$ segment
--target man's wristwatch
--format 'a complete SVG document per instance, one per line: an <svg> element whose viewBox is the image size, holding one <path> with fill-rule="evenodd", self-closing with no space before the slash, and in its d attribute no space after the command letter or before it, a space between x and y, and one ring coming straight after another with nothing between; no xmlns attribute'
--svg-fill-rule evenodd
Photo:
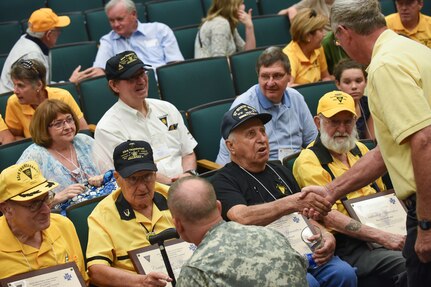
<svg viewBox="0 0 431 287"><path fill-rule="evenodd" d="M431 228L431 221L425 220L419 220L418 223L419 228L423 230L430 230Z"/></svg>
<svg viewBox="0 0 431 287"><path fill-rule="evenodd" d="M191 169L186 171L183 173L188 173L192 175L197 176L199 175L197 171L195 169Z"/></svg>

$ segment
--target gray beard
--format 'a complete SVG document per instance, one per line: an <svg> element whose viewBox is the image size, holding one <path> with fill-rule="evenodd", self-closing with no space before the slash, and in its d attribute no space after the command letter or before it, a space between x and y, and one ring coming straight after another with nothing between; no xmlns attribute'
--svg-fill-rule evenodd
<svg viewBox="0 0 431 287"><path fill-rule="evenodd" d="M358 139L358 135L357 131L356 126L352 129L352 133L349 135L346 132L345 135L349 136L345 139L341 140L340 139L336 140L333 138L342 134L338 133L338 132L332 137L331 137L327 134L323 125L321 125L320 134L320 138L323 145L324 146L329 150L335 152L339 154L343 154L347 153L356 146L356 142Z"/></svg>

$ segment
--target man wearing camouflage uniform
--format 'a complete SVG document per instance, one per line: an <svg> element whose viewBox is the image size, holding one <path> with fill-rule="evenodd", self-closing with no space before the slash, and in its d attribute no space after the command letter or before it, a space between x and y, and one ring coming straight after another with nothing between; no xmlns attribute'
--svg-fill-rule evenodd
<svg viewBox="0 0 431 287"><path fill-rule="evenodd" d="M268 228L253 226L246 226L233 222L225 222L221 216L221 204L217 199L212 185L204 179L196 177L186 177L180 179L173 184L169 190L168 205L178 232L185 241L193 243L198 246L191 258L183 266L176 285L178 287L187 286L285 286L300 287L307 286L305 262L301 257L290 245L289 241L281 234Z"/></svg>

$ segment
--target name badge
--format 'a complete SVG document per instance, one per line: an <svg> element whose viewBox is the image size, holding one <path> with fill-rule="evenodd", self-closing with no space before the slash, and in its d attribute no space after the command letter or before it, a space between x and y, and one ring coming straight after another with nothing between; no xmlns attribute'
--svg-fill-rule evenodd
<svg viewBox="0 0 431 287"><path fill-rule="evenodd" d="M296 152L293 149L289 148L279 148L278 151L278 158L281 162L286 156L288 156L292 154Z"/></svg>
<svg viewBox="0 0 431 287"><path fill-rule="evenodd" d="M143 46L147 48L156 47L158 44L158 40L156 39L150 39L152 40L147 40L143 42Z"/></svg>

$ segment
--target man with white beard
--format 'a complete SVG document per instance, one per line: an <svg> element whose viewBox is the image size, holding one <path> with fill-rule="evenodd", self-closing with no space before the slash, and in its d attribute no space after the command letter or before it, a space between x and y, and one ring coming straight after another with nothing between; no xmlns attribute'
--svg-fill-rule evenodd
<svg viewBox="0 0 431 287"><path fill-rule="evenodd" d="M380 177L374 182L358 190L350 192L347 196L336 202L329 213L323 219L323 223L327 229L333 230L336 240L335 254L357 269L357 273L359 286L403 286L405 279L405 261L401 252L405 242L405 236L391 233L363 224L349 217L343 205L342 200L355 198L375 193L385 188ZM354 100L350 95L340 91L333 91L324 95L319 101L317 114L314 118L319 134L316 139L307 149L303 150L295 162L293 169L294 176L301 188L310 185L325 185L348 170L360 157L368 151L365 145L357 141L356 116ZM366 242L378 243L382 247L370 250Z"/></svg>

